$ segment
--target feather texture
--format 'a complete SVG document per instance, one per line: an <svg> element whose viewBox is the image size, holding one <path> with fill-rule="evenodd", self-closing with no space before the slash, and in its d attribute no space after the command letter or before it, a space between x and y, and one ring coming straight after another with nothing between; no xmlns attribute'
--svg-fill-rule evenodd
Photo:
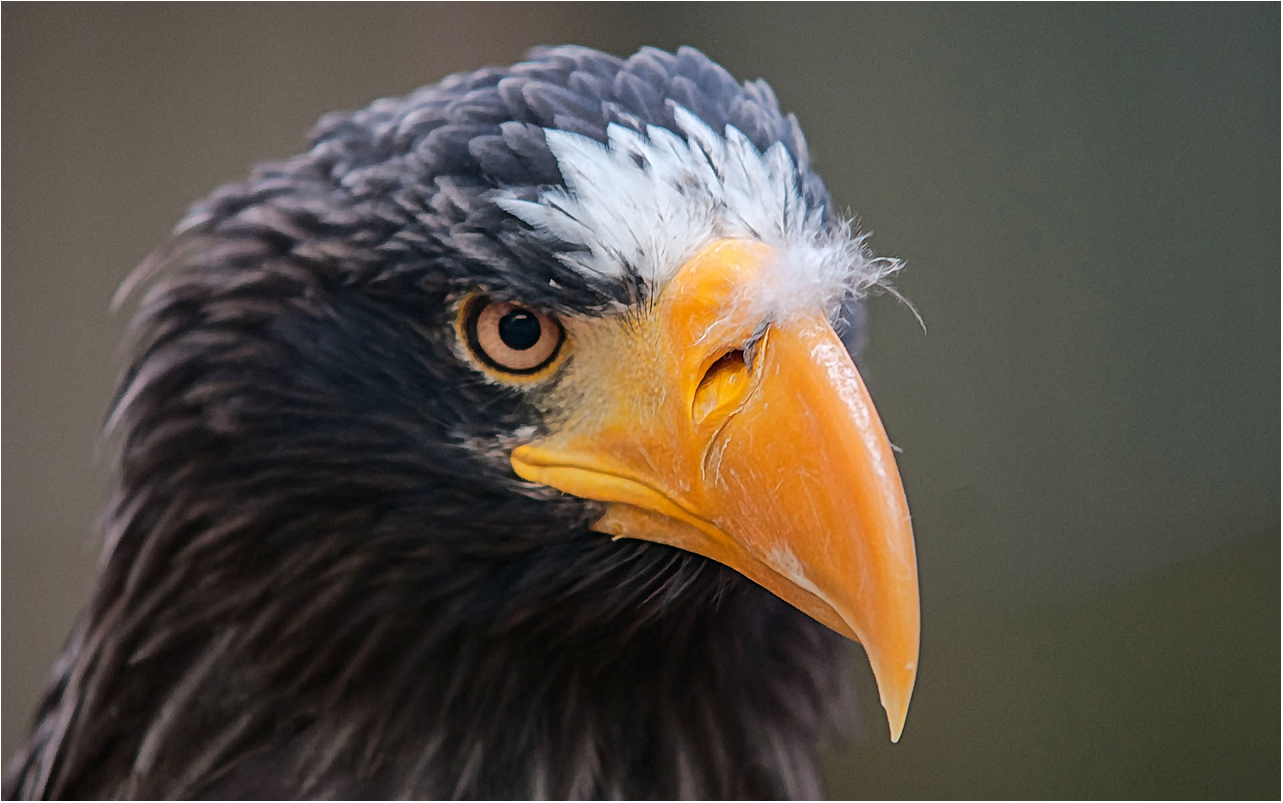
<svg viewBox="0 0 1283 803"><path fill-rule="evenodd" d="M202 201L121 292L139 300L129 360L109 420L117 474L103 529L104 559L92 598L55 669L31 736L5 772L5 797L813 797L820 793L816 748L827 727L850 718L843 640L721 565L653 543L612 540L588 530L601 508L518 480L502 455L545 427L539 405L523 391L483 381L455 352L450 310L458 295L475 288L565 314L597 315L635 301L693 241L725 230L778 231L803 245L842 242L841 271L879 277L888 266L856 268L796 125L763 82L740 85L696 50L644 50L626 61L574 47L537 51L525 64L453 76L415 93L321 120L308 153L262 169ZM674 218L681 232L655 242L632 229L639 209ZM604 192L623 179L635 183L613 207Z"/></svg>

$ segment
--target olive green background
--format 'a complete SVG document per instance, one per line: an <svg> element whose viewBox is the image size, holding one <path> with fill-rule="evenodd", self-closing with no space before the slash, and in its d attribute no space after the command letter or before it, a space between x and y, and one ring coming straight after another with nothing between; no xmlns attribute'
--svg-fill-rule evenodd
<svg viewBox="0 0 1283 803"><path fill-rule="evenodd" d="M3 6L3 751L7 758L23 735L37 691L87 594L97 556L91 532L107 486L95 436L116 375L123 318L108 312L114 288L196 199L260 161L292 155L321 113L404 92L452 72L517 60L533 44L578 42L626 55L642 45L697 45L741 78L766 77L806 129L818 166L839 203L858 212L876 250L906 260L898 286L923 315L925 330L890 296L873 299L865 371L899 455L915 523L924 604L921 671L903 742L892 747L865 667L858 734L831 757L832 797L1278 797L1280 792L1279 6L863 6L832 5L23 6Z"/></svg>

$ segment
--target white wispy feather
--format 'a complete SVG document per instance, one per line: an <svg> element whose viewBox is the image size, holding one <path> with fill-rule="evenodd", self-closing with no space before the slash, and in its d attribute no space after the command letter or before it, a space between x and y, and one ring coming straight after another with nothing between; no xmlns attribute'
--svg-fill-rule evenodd
<svg viewBox="0 0 1283 803"><path fill-rule="evenodd" d="M613 123L607 129L607 145L576 133L548 128L545 137L563 176L565 186L548 189L535 201L521 200L513 193L500 194L497 205L538 230L585 249L559 255L567 266L591 278L623 278L634 272L656 293L700 248L722 238L750 238L776 247L778 256L754 291L754 300L778 315L793 309L823 307L831 310L848 294L860 295L900 267L898 260L872 257L862 236L852 236L850 225L825 226L822 209L808 207L799 189L797 166L779 141L761 153L740 130L728 125L721 136L688 110L677 108L673 114L679 132L650 125L643 134Z"/></svg>

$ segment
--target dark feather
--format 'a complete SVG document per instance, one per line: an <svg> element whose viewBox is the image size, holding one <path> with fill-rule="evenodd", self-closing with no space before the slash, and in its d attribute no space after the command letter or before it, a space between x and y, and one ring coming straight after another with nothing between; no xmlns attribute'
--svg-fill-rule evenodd
<svg viewBox="0 0 1283 803"><path fill-rule="evenodd" d="M320 122L310 152L220 190L193 210L173 240L140 269L141 299L130 360L109 420L118 473L104 527L105 557L94 595L56 668L30 740L8 766L5 797L811 797L820 793L816 751L826 726L848 714L842 639L726 568L689 553L589 532L598 506L518 481L505 458L517 431L544 426L537 407L518 391L484 382L453 353L450 304L474 286L562 311L592 314L634 291L572 272L556 258L557 247L488 201L497 187L527 191L562 180L541 132L552 125L604 139L607 124L671 126L674 101L700 113L715 129L734 124L761 149L780 140L799 163L798 181L814 206L828 207L822 183L810 173L802 134L761 82L742 86L696 51L643 51L625 62L582 48L558 48L507 70L483 70Z"/></svg>

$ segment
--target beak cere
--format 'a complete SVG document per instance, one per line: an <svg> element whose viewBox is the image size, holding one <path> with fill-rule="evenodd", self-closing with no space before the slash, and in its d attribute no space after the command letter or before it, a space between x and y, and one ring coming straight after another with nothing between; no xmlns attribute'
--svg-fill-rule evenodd
<svg viewBox="0 0 1283 803"><path fill-rule="evenodd" d="M885 431L850 356L819 308L768 317L755 299L774 249L749 240L724 240L708 246L679 270L650 309L624 317L564 322L576 350L551 398L552 434L513 450L512 464L519 477L608 505L595 528L615 536L651 540L697 553L731 567L819 621L862 644L870 660L894 741L900 739L916 675L920 626L916 562L908 506Z"/></svg>

